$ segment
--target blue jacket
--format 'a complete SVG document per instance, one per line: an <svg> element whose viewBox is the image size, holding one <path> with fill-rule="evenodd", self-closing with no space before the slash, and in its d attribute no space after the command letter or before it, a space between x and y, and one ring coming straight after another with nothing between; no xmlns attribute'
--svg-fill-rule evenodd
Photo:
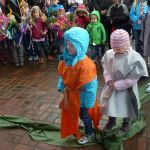
<svg viewBox="0 0 150 150"><path fill-rule="evenodd" d="M145 15L148 11L148 9L146 3L142 3L138 2L135 7L135 4L132 5L130 13L130 20L132 21L133 29L140 30L141 30L141 24L136 23L139 22L137 21L141 19L142 21ZM141 6L144 7L143 10L144 8L144 12L142 16L140 16L140 10Z"/></svg>
<svg viewBox="0 0 150 150"><path fill-rule="evenodd" d="M64 36L65 42L64 59L66 66L70 65L74 66L77 62L85 58L89 43L89 36L88 32L84 29L78 27L74 27L69 30L65 32ZM96 99L97 87L98 86L97 77L90 82L86 84L82 87L81 86L80 101L80 107L88 108L92 108L94 105ZM68 40L71 44L72 43L76 50L76 55L69 55L67 48L67 44L66 43ZM64 84L61 76L59 76L58 81L58 91L63 91L65 86ZM85 90L82 90L83 89Z"/></svg>
<svg viewBox="0 0 150 150"><path fill-rule="evenodd" d="M146 12L150 11L150 6L146 6L145 10Z"/></svg>

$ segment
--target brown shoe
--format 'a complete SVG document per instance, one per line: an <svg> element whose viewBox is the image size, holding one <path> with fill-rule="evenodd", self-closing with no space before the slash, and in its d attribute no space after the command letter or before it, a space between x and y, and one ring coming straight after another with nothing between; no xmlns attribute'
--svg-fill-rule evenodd
<svg viewBox="0 0 150 150"><path fill-rule="evenodd" d="M39 63L42 64L45 62L43 58L41 58L43 57L39 58Z"/></svg>
<svg viewBox="0 0 150 150"><path fill-rule="evenodd" d="M109 120L107 124L106 125L103 130L106 131L111 130L116 124L116 118L114 117L109 117Z"/></svg>
<svg viewBox="0 0 150 150"><path fill-rule="evenodd" d="M55 59L51 56L48 56L48 61L53 61Z"/></svg>
<svg viewBox="0 0 150 150"><path fill-rule="evenodd" d="M123 123L121 128L119 129L124 133L125 133L129 131L129 123Z"/></svg>

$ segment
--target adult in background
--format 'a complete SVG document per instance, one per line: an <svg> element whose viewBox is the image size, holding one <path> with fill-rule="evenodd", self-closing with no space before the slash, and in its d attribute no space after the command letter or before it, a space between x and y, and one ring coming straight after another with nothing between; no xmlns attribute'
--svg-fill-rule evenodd
<svg viewBox="0 0 150 150"><path fill-rule="evenodd" d="M145 17L142 24L141 30L141 34L140 38L143 43L144 41L144 56L148 57L147 58L147 62L149 70L150 72L150 26L149 28L150 24L150 0L147 0L147 8L148 12ZM150 82L149 82L146 89L146 92L150 93Z"/></svg>
<svg viewBox="0 0 150 150"><path fill-rule="evenodd" d="M68 2L68 10L66 11L73 12L76 10L79 5L83 4L83 0L68 0L67 4Z"/></svg>
<svg viewBox="0 0 150 150"><path fill-rule="evenodd" d="M127 31L128 32L129 17L129 13L128 9L126 5L121 3L121 0L113 0L114 4L113 2L113 5L110 6L107 12L107 19L110 21L111 25L112 29L111 27L112 31L113 31L117 29L123 29Z"/></svg>
<svg viewBox="0 0 150 150"><path fill-rule="evenodd" d="M121 0L121 3L125 4L130 12L132 5L134 1L135 0Z"/></svg>
<svg viewBox="0 0 150 150"><path fill-rule="evenodd" d="M113 0L113 3L109 8L106 15L107 17L107 21L109 22L110 28L109 26L108 36L108 38L111 33L112 32L117 29L123 29L127 31L129 34L130 32L130 26L129 13L128 9L126 5L121 3L121 0Z"/></svg>
<svg viewBox="0 0 150 150"><path fill-rule="evenodd" d="M142 49L143 44L140 40L141 29L141 25L146 13L147 13L148 9L147 11L147 4L145 0L135 0L131 8L130 15L130 20L132 21L133 31L135 39L135 50L142 55L143 55L143 47Z"/></svg>

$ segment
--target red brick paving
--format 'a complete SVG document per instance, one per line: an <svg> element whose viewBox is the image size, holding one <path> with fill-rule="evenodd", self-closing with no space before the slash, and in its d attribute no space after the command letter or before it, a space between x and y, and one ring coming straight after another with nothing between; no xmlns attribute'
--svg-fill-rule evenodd
<svg viewBox="0 0 150 150"><path fill-rule="evenodd" d="M47 123L53 123L60 124L60 115L59 102L61 101L62 95L57 92L57 65L54 61L52 63L40 65L31 63L26 64L24 68L16 68L13 66L8 65L4 66L0 65L0 115L6 114L11 115L23 116L38 121L43 121ZM2 129L0 132L0 150L67 150L77 150L75 149L82 150L84 149L89 150L103 150L101 145L90 146L85 148L68 148L58 147L51 145L46 144L33 141L29 136L27 132L21 129ZM149 111L150 105L149 101L144 107L147 125L146 129L134 137L124 142L125 150L150 150L150 115ZM103 82L103 78L99 78L99 91ZM101 77L102 76L99 70L98 71Z"/></svg>

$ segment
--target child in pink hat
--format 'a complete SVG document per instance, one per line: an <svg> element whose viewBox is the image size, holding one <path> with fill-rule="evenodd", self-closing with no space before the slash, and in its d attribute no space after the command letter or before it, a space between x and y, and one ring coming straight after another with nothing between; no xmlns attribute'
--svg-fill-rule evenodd
<svg viewBox="0 0 150 150"><path fill-rule="evenodd" d="M109 117L109 121L108 122L104 128L104 130L109 130L113 128L115 126L116 122L116 118L123 118L123 122L121 127L119 131L128 131L130 126L130 120L138 116L138 111L141 107L139 98L138 87L137 83L141 76L148 76L147 68L146 65L145 61L141 56L140 54L133 50L130 44L129 35L126 31L122 29L118 29L113 32L110 37L110 41L111 47L113 49L107 50L102 59L103 71L103 73L105 81L105 87L107 86L111 87L112 91L112 93L109 98L105 101L106 107L105 111L103 113ZM135 99L134 100L130 94L135 95ZM106 99L101 98L101 104ZM104 89L108 88L104 88L102 92L103 93L105 93Z"/></svg>
<svg viewBox="0 0 150 150"><path fill-rule="evenodd" d="M75 12L75 16L76 14L74 21L76 25L77 26L82 28L86 28L89 23L90 23L90 19L89 14L85 6L83 5L79 5Z"/></svg>

